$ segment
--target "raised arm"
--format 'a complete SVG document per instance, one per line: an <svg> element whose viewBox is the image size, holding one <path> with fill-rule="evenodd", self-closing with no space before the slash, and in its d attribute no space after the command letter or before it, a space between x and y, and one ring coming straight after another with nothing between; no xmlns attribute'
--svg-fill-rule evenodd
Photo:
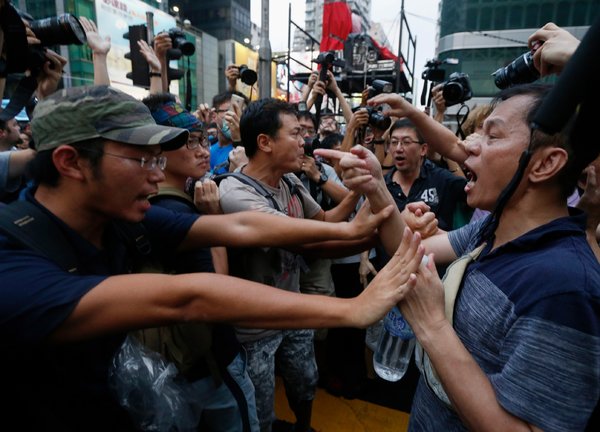
<svg viewBox="0 0 600 432"><path fill-rule="evenodd" d="M375 106L386 103L392 108L386 112L386 115L398 117L408 117L419 130L427 144L443 156L461 164L466 160L467 155L462 146L457 145L458 139L454 133L405 100L401 95L391 94L379 94L368 101L368 105Z"/></svg>
<svg viewBox="0 0 600 432"><path fill-rule="evenodd" d="M109 35L103 38L99 35L96 24L91 20L82 16L79 19L85 32L88 45L92 51L93 64L94 70L94 85L110 85L110 79L107 66L107 56L111 46L111 40Z"/></svg>

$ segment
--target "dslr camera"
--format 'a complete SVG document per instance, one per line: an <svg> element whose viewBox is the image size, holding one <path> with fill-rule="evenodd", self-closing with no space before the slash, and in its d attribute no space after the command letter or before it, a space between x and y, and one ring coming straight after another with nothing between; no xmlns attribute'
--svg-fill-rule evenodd
<svg viewBox="0 0 600 432"><path fill-rule="evenodd" d="M376 108L368 106L364 107L367 111L369 115L368 124L374 128L380 130L386 130L390 127L391 123L391 119L383 114L381 106Z"/></svg>
<svg viewBox="0 0 600 432"><path fill-rule="evenodd" d="M536 80L540 77L539 71L535 67L533 63L533 51L528 51L515 59L508 65L502 68L500 68L492 74L496 86L500 89L504 89L519 84L523 84L532 82Z"/></svg>
<svg viewBox="0 0 600 432"><path fill-rule="evenodd" d="M172 49L180 51L182 55L189 56L193 55L195 52L195 44L187 40L183 31L178 28L171 28L168 32L169 37L171 38L172 44Z"/></svg>
<svg viewBox="0 0 600 432"><path fill-rule="evenodd" d="M461 104L472 98L472 91L467 74L455 72L449 75L449 79L443 83L442 94L447 107L457 104Z"/></svg>
<svg viewBox="0 0 600 432"><path fill-rule="evenodd" d="M2 74L21 73L30 70L33 76L38 76L46 60L46 47L57 45L83 45L86 41L85 31L77 18L73 15L66 13L53 17L38 20L34 20L32 16L17 9L8 1L1 10L0 24L5 36L6 61L3 65ZM26 20L35 34L42 44L30 46L27 42L26 30L22 20Z"/></svg>
<svg viewBox="0 0 600 432"><path fill-rule="evenodd" d="M249 86L251 86L255 84L258 78L257 72L249 68L247 65L244 64L239 66L239 70L240 80L245 84Z"/></svg>

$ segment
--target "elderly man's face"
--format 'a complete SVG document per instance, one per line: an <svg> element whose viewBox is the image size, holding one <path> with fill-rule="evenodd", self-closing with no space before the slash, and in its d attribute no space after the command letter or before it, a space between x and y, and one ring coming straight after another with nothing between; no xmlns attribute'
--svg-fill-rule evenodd
<svg viewBox="0 0 600 432"><path fill-rule="evenodd" d="M501 192L506 186L516 171L521 154L527 148L530 137L530 131L526 121L526 115L533 100L531 96L520 95L501 102L484 122L482 134L466 146L468 157L465 164L473 176L465 187L468 203L471 207L492 210L496 203Z"/></svg>

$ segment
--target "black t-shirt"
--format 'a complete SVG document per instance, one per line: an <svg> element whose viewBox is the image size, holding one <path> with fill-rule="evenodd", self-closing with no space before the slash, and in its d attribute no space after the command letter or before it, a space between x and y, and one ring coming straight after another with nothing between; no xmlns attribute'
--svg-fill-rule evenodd
<svg viewBox="0 0 600 432"><path fill-rule="evenodd" d="M49 216L51 222L62 231L79 258L79 274L68 273L50 259L26 248L0 234L0 336L0 366L3 373L2 390L3 394L2 423L7 430L111 431L134 430L125 411L121 409L108 387L108 371L113 356L124 340L125 334L117 334L65 345L46 345L44 339L67 318L83 296L109 276L128 272L127 247L119 237L111 224L106 229L102 250L98 249L40 206ZM154 247L175 251L198 216L181 214L154 207L147 213L144 224Z"/></svg>
<svg viewBox="0 0 600 432"><path fill-rule="evenodd" d="M467 182L465 178L457 176L442 168L438 167L429 160L425 160L421 168L419 177L414 182L409 192L408 196L404 194L400 185L392 181L396 168L392 169L385 177L386 186L392 195L398 208L401 212L407 204L412 202L423 201L431 207L431 211L435 213L439 223L440 228L447 231L458 228L464 224L460 219L468 221L471 211L466 204L466 195L464 188Z"/></svg>

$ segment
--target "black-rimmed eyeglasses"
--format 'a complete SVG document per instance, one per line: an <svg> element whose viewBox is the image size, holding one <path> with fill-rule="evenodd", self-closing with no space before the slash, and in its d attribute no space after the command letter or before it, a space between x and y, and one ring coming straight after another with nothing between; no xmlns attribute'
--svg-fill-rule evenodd
<svg viewBox="0 0 600 432"><path fill-rule="evenodd" d="M194 150L201 146L204 148L208 148L209 144L208 139L204 136L200 137L190 136L187 141L186 144L187 149L192 150Z"/></svg>

